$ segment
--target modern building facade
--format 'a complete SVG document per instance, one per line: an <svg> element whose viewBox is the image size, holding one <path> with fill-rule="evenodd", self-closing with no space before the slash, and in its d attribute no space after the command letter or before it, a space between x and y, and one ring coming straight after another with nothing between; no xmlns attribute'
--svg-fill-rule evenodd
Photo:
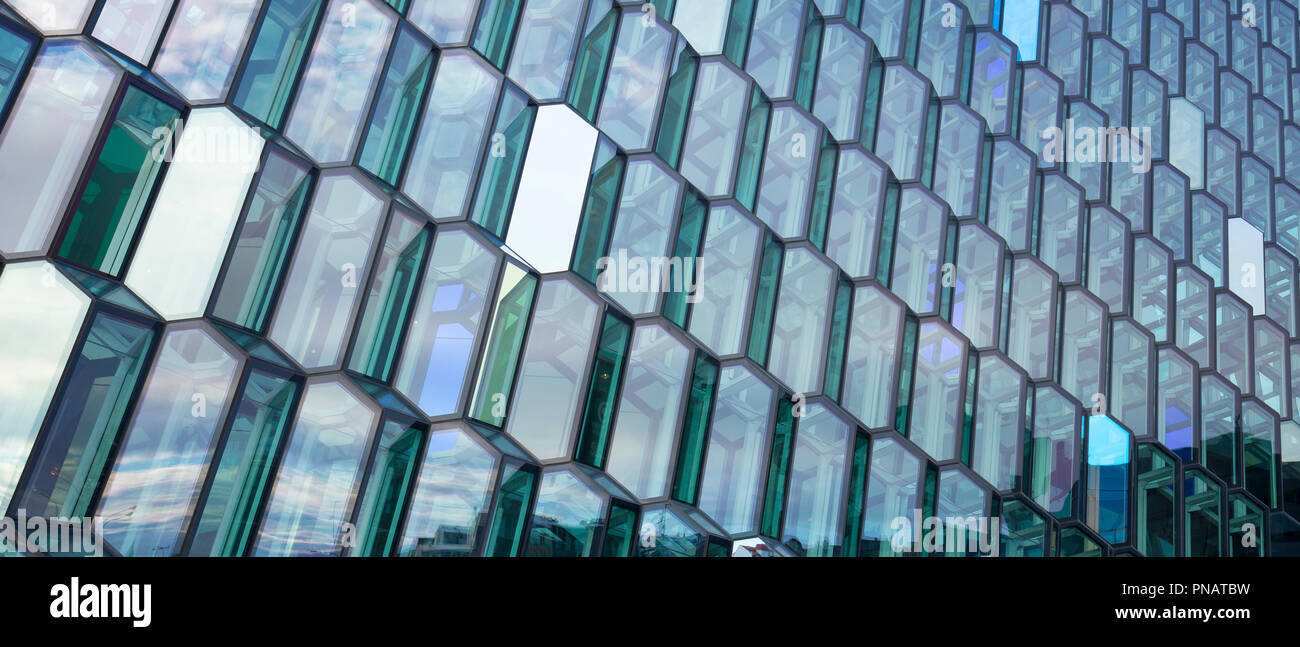
<svg viewBox="0 0 1300 647"><path fill-rule="evenodd" d="M878 556L914 554L1225 556L1300 554L1300 345L1296 296L1300 233L1300 21L1295 0L654 0L0 0L0 504L6 517L97 517L107 551L125 556L781 556ZM970 520L970 541L924 543L928 518Z"/></svg>

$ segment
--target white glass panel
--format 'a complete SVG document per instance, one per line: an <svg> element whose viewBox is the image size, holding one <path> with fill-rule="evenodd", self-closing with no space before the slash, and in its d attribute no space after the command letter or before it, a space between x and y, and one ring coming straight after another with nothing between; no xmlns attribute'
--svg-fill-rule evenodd
<svg viewBox="0 0 1300 647"><path fill-rule="evenodd" d="M258 134L224 108L194 110L179 136L180 141L140 240L126 279L126 285L169 320L202 316L259 160L264 142Z"/></svg>
<svg viewBox="0 0 1300 647"><path fill-rule="evenodd" d="M9 264L0 271L0 356L0 449L0 510L6 509L52 398L90 305L90 299L47 262Z"/></svg>

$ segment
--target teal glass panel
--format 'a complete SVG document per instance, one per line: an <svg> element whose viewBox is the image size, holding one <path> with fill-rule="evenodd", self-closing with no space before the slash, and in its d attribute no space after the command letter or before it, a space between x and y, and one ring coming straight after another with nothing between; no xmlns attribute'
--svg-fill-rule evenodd
<svg viewBox="0 0 1300 647"><path fill-rule="evenodd" d="M616 8L610 8L597 24L586 33L581 43L569 89L567 103L588 120L595 121L613 49L615 34L618 26L620 13Z"/></svg>
<svg viewBox="0 0 1300 647"><path fill-rule="evenodd" d="M233 95L232 104L276 130L282 127L289 99L297 84L305 56L317 29L317 20L325 4L324 0L286 0L268 3L264 15L251 40L250 53Z"/></svg>
<svg viewBox="0 0 1300 647"><path fill-rule="evenodd" d="M491 530L486 542L485 555L492 557L513 557L521 554L524 530L532 502L534 489L537 478L536 474L511 461L504 466L492 515Z"/></svg>
<svg viewBox="0 0 1300 647"><path fill-rule="evenodd" d="M575 454L575 459L598 468L604 467L613 418L622 379L623 369L629 350L632 329L629 322L607 310L597 347Z"/></svg>
<svg viewBox="0 0 1300 647"><path fill-rule="evenodd" d="M506 399L512 390L516 369L532 309L538 280L514 264L507 264L503 271L491 325L478 374L470 416L476 419L499 427L504 420L506 411Z"/></svg>
<svg viewBox="0 0 1300 647"><path fill-rule="evenodd" d="M850 319L852 309L853 285L842 276L837 284L831 317L825 372L822 391L837 402L841 401L841 391L844 375Z"/></svg>
<svg viewBox="0 0 1300 647"><path fill-rule="evenodd" d="M842 544L845 557L858 557L860 546L859 540L863 521L863 510L869 454L869 436L859 431L854 436L854 443L850 468L845 520Z"/></svg>
<svg viewBox="0 0 1300 647"><path fill-rule="evenodd" d="M277 299L291 251L295 244L312 190L313 178L307 167L282 154L275 148L270 148L256 186L251 192L247 209L232 242L227 269L213 301L212 312L214 316L259 333L265 330L273 305Z"/></svg>
<svg viewBox="0 0 1300 647"><path fill-rule="evenodd" d="M699 57L685 44L684 39L679 39L675 61L669 76L663 109L658 121L658 129L654 147L655 153L672 167L676 168L681 159L699 64Z"/></svg>
<svg viewBox="0 0 1300 647"><path fill-rule="evenodd" d="M776 236L768 232L761 251L759 267L758 285L755 291L753 311L754 315L749 333L746 353L749 358L760 365L767 363L777 302L781 279L781 270L783 263L784 247Z"/></svg>
<svg viewBox="0 0 1300 647"><path fill-rule="evenodd" d="M167 130L180 115L179 110L130 85L126 91L98 158L94 163L86 185L69 220L57 253L60 257L114 276L121 271L165 160L155 150L158 133Z"/></svg>
<svg viewBox="0 0 1300 647"><path fill-rule="evenodd" d="M765 150L772 113L772 105L756 85L752 89L747 119L741 143L740 159L737 167L734 196L748 209L754 211L756 198L758 194L760 171L764 165Z"/></svg>
<svg viewBox="0 0 1300 647"><path fill-rule="evenodd" d="M408 499L418 463L423 433L419 428L391 420L382 425L378 445L370 464L368 479L362 496L356 524L357 531L356 546L350 554L360 556L384 557L393 554L398 540L399 525Z"/></svg>
<svg viewBox="0 0 1300 647"><path fill-rule="evenodd" d="M483 0L472 44L473 48L497 68L504 70L515 38L520 14L524 3L517 0Z"/></svg>
<svg viewBox="0 0 1300 647"><path fill-rule="evenodd" d="M1242 401L1241 414L1242 451L1244 468L1243 475L1244 485L1248 491L1260 501L1271 507L1276 507L1277 472L1276 471L1278 422L1276 416L1257 400L1247 399Z"/></svg>
<svg viewBox="0 0 1300 647"><path fill-rule="evenodd" d="M611 507L602 554L605 557L625 557L630 556L638 538L636 525L637 513L634 509L615 502Z"/></svg>
<svg viewBox="0 0 1300 647"><path fill-rule="evenodd" d="M1176 490L1177 472L1175 460L1147 443L1138 446L1137 459L1137 502L1135 542L1138 550L1148 557L1171 557L1175 555L1176 543L1175 536L1176 524Z"/></svg>
<svg viewBox="0 0 1300 647"><path fill-rule="evenodd" d="M571 269L594 284L598 280L601 268L600 259L607 255L615 222L615 214L620 206L620 189L628 162L622 154L613 154L602 162L599 158L593 168L576 240ZM607 149L602 145L597 154L603 154ZM649 171L651 167L648 163L644 168Z"/></svg>
<svg viewBox="0 0 1300 647"><path fill-rule="evenodd" d="M697 351L677 453L675 474L671 494L673 498L691 505L696 505L704 464L704 454L719 376L719 369L717 361Z"/></svg>
<svg viewBox="0 0 1300 647"><path fill-rule="evenodd" d="M529 104L525 95L511 85L507 85L499 103L488 155L484 159L482 171L472 211L471 219L499 238L504 239L522 174L523 165L536 116L537 107Z"/></svg>
<svg viewBox="0 0 1300 647"><path fill-rule="evenodd" d="M18 86L18 80L24 74L34 47L33 41L29 38L4 26L0 26L0 121L4 118L10 101Z"/></svg>
<svg viewBox="0 0 1300 647"><path fill-rule="evenodd" d="M794 404L790 398L782 396L777 403L774 430L768 464L760 530L761 534L774 537L779 536L784 516L786 491L789 480L790 463L794 440L796 422L794 414Z"/></svg>
<svg viewBox="0 0 1300 647"><path fill-rule="evenodd" d="M400 342L410 324L421 268L429 251L432 234L425 221L411 216L400 210L394 210L384 242L380 248L362 316L357 326L349 368L382 382L388 382L396 361Z"/></svg>
<svg viewBox="0 0 1300 647"><path fill-rule="evenodd" d="M257 517L270 487L274 461L288 429L299 388L295 382L254 368L249 372L242 395L233 411L232 421L228 430L203 507L196 514L197 521L188 554L198 556L238 557L245 554L255 534Z"/></svg>
<svg viewBox="0 0 1300 647"><path fill-rule="evenodd" d="M998 555L1006 557L1041 557L1046 555L1049 547L1048 534L1050 527L1042 516L1027 504L1019 500L1012 499L1003 501L1000 520L1001 536Z"/></svg>
<svg viewBox="0 0 1300 647"><path fill-rule="evenodd" d="M1221 486L1211 477L1199 470L1189 469L1185 471L1183 491L1184 505L1183 533L1185 550L1184 555L1190 557L1222 557L1223 549L1221 540L1222 524Z"/></svg>
<svg viewBox="0 0 1300 647"><path fill-rule="evenodd" d="M708 202L691 189L683 201L682 214L678 224L678 231L671 258L678 262L669 264L666 274L665 294L663 306L663 316L686 330L693 305L703 298L701 281L703 270L701 258L710 210Z"/></svg>
<svg viewBox="0 0 1300 647"><path fill-rule="evenodd" d="M358 164L391 185L397 185L404 167L419 109L431 79L435 57L431 47L415 36L415 31L403 26L398 32L362 141Z"/></svg>

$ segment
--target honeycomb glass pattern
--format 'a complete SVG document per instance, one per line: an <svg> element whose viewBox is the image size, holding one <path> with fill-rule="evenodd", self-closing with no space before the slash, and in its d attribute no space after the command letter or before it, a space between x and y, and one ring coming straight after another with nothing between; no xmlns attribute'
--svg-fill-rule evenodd
<svg viewBox="0 0 1300 647"><path fill-rule="evenodd" d="M0 0L0 515L98 518L104 554L134 556L610 557L996 555L1300 556L1300 94L1298 0L651 0ZM947 522L948 542L921 532L932 518Z"/></svg>

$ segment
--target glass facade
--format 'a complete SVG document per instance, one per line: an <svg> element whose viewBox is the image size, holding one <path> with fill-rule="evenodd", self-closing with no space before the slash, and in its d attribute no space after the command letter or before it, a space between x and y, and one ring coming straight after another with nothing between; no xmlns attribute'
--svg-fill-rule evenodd
<svg viewBox="0 0 1300 647"><path fill-rule="evenodd" d="M888 556L912 554L1223 556L1300 554L1300 182L1300 9L1295 0L1006 0L518 0L0 0L0 516L100 517L106 553L128 556ZM973 524L933 544L925 527L952 519Z"/></svg>

